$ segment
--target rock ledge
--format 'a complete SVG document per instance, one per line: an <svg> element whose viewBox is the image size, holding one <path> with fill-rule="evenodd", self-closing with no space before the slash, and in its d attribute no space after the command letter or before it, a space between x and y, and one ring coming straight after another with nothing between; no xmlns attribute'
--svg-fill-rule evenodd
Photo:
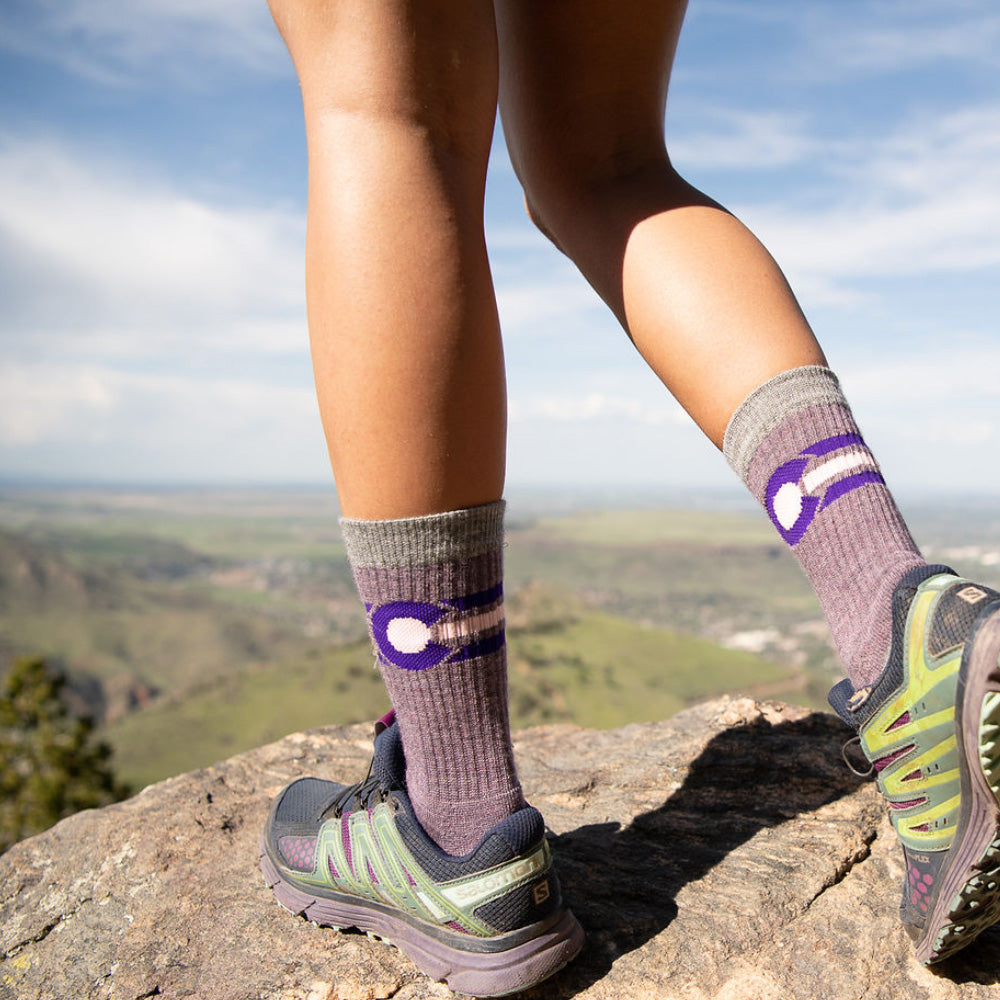
<svg viewBox="0 0 1000 1000"><path fill-rule="evenodd" d="M547 726L518 733L516 748L526 793L547 817L567 898L589 934L583 955L572 966L524 997L547 998L728 1000L958 998L995 998L1000 977L1000 933L991 929L968 951L931 971L916 964L896 916L902 861L873 785L851 776L839 757L846 730L831 716L777 704L725 698L690 709L666 722L599 731ZM362 775L370 752L370 728L355 726L313 730L153 786L127 802L74 816L0 856L0 1000L137 1000L154 996L206 1000L411 1000L453 996L444 986L430 982L396 951L356 934L338 934L293 918L274 904L256 869L256 840L271 796L288 780L307 772L351 782Z"/></svg>

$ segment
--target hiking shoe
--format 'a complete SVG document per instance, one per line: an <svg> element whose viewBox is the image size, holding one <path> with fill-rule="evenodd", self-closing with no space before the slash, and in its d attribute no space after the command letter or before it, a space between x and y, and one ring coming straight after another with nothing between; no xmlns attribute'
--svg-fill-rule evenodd
<svg viewBox="0 0 1000 1000"><path fill-rule="evenodd" d="M427 976L446 982L453 990L480 996L497 996L515 992L541 981L568 963L582 948L583 930L563 903L539 811L527 806L490 828L476 848L464 857L449 856L430 840L417 821L405 789L405 764L399 732L390 715L377 725L373 759L366 780L349 787L316 778L302 778L290 784L275 797L261 840L260 867L278 902L293 913L334 929L353 927L398 946Z"/></svg>
<svg viewBox="0 0 1000 1000"><path fill-rule="evenodd" d="M910 571L897 588L893 600L893 638L888 665L874 685L855 691L848 680L840 683L830 692L830 703L858 733L861 747L875 772L902 847L907 868L900 913L920 961L927 965L948 957L971 942L982 931L1000 918L1000 593L955 576L947 567L929 566Z"/></svg>

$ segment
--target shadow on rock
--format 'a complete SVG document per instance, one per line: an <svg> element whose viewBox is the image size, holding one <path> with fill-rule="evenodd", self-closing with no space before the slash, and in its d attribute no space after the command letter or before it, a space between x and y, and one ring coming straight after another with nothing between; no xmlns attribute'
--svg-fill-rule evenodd
<svg viewBox="0 0 1000 1000"><path fill-rule="evenodd" d="M772 724L762 717L747 725L723 731L711 740L690 767L683 785L657 809L638 815L626 829L612 823L585 826L552 840L565 897L588 933L582 956L540 990L527 991L524 997L570 998L604 977L617 957L638 948L665 929L677 914L676 896L683 887L700 879L729 853L762 830L817 809L857 789L862 782L842 763L841 748L849 731L832 716L816 712L800 720Z"/></svg>
<svg viewBox="0 0 1000 1000"><path fill-rule="evenodd" d="M684 886L698 881L729 854L760 831L814 811L858 789L865 781L846 768L840 752L850 730L830 714L814 713L798 720L772 723L762 716L749 724L718 733L693 762L681 787L658 808L636 816L626 829L615 823L588 825L552 839L565 897L587 932L587 943L576 961L546 984L523 994L525 999L568 1000L604 978L616 959L640 947L665 929L677 915L676 897ZM1000 925L986 931L971 948L931 969L938 976L959 984L996 985L1000 980L996 959ZM681 943L682 949L699 949L699 939ZM898 889L893 883L891 905L895 908ZM714 907L724 910L728 899L720 898Z"/></svg>

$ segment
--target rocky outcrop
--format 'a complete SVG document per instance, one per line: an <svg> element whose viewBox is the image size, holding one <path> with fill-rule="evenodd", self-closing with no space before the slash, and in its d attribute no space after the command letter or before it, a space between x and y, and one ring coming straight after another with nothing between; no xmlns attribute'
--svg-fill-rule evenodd
<svg viewBox="0 0 1000 1000"><path fill-rule="evenodd" d="M874 786L851 775L839 757L846 730L831 716L743 699L721 699L687 711L666 722L600 732L549 726L519 733L517 749L524 786L550 825L565 894L589 934L584 953L571 967L525 996L538 1000L680 998L685 1000L995 998L1000 980L1000 934L990 930L967 952L932 971L917 965L896 916L901 860ZM177 997L211 1000L407 1000L451 996L444 986L427 981L399 952L359 935L317 928L277 908L256 870L256 842L271 795L290 778L309 772L350 781L362 775L370 750L370 730L361 726L313 730L149 788L128 802L73 816L0 857L0 998L4 1000Z"/></svg>

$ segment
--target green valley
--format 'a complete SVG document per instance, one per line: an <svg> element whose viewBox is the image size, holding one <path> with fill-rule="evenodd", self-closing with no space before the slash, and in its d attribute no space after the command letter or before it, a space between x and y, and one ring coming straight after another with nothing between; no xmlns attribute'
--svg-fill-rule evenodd
<svg viewBox="0 0 1000 1000"><path fill-rule="evenodd" d="M17 656L39 655L68 674L73 709L96 718L99 735L114 747L116 773L135 788L304 728L373 719L387 708L339 536L335 501L326 491L190 491L30 490L0 490L0 670ZM557 721L604 728L667 717L687 705L728 690L821 706L838 669L819 610L792 556L772 536L766 520L751 507L596 509L581 505L552 517L538 514L544 503L515 501L510 508L506 556L511 705L514 727ZM930 513L922 524L934 558L961 556L986 583L997 581L1000 528L982 508L976 535L968 518Z"/></svg>

